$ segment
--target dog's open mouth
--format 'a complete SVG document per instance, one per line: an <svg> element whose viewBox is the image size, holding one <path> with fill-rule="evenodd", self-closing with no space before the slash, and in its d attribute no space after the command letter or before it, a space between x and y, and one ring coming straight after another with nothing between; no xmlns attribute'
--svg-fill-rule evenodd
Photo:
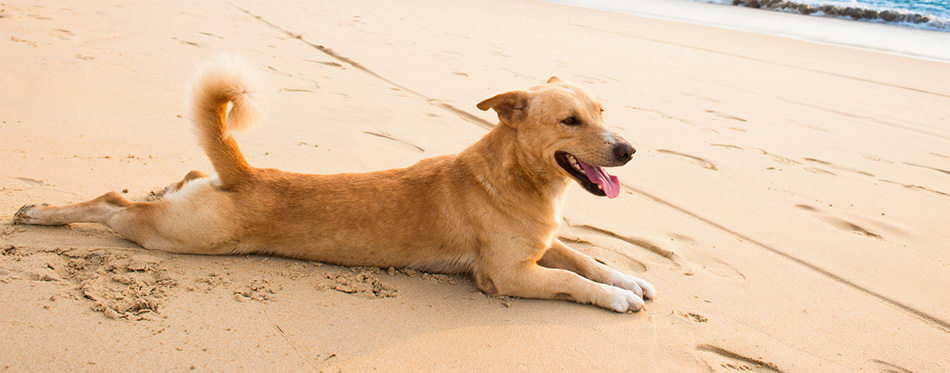
<svg viewBox="0 0 950 373"><path fill-rule="evenodd" d="M620 186L619 179L615 176L610 174L602 167L591 165L580 160L568 153L563 151L556 151L555 158L558 164L577 180L581 186L594 195L605 196L609 198L616 198L620 192Z"/></svg>

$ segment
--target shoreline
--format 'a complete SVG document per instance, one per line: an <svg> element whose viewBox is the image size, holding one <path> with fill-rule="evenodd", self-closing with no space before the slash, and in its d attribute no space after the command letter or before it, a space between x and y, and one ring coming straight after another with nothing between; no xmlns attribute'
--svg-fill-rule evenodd
<svg viewBox="0 0 950 373"><path fill-rule="evenodd" d="M859 21L841 18L813 16L719 3L684 0L543 0L553 3L571 6L709 26L726 29L764 34L831 45L848 47L946 63L950 63L950 32L921 29L883 23Z"/></svg>
<svg viewBox="0 0 950 373"><path fill-rule="evenodd" d="M883 11L866 7L845 7L827 4L823 5L815 5L791 1L777 0L732 0L731 5L766 10L795 13L803 15L811 15L858 21L872 22L903 27L918 28L931 31L944 32L950 32L950 26L947 22L934 16L906 11L883 10ZM728 5L730 3L722 3L714 2L719 4Z"/></svg>

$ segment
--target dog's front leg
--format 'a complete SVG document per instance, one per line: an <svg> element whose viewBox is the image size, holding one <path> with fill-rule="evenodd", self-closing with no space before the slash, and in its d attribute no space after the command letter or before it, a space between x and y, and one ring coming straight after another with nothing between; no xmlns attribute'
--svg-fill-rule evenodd
<svg viewBox="0 0 950 373"><path fill-rule="evenodd" d="M595 305L618 312L639 311L644 305L644 301L640 296L629 290L592 281L568 270L543 267L535 263L523 263L505 268L496 268L489 281L497 294L526 298L549 299L560 299Z"/></svg>
<svg viewBox="0 0 950 373"><path fill-rule="evenodd" d="M630 290L645 299L655 299L656 292L652 284L642 279L622 273L606 265L596 261L592 258L568 247L561 242L555 239L538 264L551 268L558 268L568 270L594 281Z"/></svg>

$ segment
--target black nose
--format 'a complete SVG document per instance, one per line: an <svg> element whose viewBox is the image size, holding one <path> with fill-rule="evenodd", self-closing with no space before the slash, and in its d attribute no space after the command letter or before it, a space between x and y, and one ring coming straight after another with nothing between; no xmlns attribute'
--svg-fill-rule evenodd
<svg viewBox="0 0 950 373"><path fill-rule="evenodd" d="M614 147L613 150L615 157L619 160L625 163L628 162L636 151L629 143L621 143Z"/></svg>

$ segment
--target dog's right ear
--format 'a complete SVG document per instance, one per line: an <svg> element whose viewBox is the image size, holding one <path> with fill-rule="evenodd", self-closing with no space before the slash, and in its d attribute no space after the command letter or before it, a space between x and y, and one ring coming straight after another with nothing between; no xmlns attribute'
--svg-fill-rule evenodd
<svg viewBox="0 0 950 373"><path fill-rule="evenodd" d="M485 100L476 105L481 110L494 109L497 113L500 120L504 123L511 124L524 118L527 114L528 94L523 91L512 91L500 94Z"/></svg>

